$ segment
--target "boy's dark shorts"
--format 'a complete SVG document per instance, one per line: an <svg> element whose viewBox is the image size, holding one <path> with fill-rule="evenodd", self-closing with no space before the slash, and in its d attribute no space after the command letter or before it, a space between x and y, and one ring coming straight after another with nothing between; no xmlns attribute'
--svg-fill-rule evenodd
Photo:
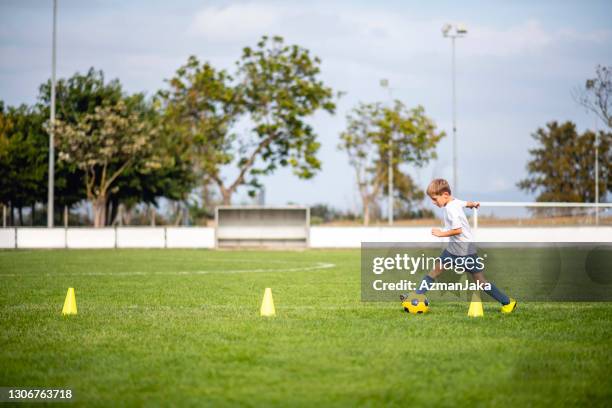
<svg viewBox="0 0 612 408"><path fill-rule="evenodd" d="M481 272L485 269L476 262L477 255L476 253L464 256L455 255L449 252L445 249L440 256L443 263L450 259L451 259L454 265L462 265L466 272L473 273ZM472 261L466 263L466 259L472 259Z"/></svg>

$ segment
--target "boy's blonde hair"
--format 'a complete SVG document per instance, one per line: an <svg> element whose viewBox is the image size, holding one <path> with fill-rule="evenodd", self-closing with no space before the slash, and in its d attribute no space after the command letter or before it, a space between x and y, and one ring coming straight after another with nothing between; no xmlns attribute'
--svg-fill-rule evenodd
<svg viewBox="0 0 612 408"><path fill-rule="evenodd" d="M433 180L429 185L426 192L429 197L437 196L442 194L446 191L450 196L451 192L449 183L444 179L439 178Z"/></svg>

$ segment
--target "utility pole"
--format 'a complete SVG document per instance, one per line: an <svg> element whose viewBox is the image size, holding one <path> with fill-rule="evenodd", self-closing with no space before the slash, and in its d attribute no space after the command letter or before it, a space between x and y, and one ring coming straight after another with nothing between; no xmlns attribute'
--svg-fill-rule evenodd
<svg viewBox="0 0 612 408"><path fill-rule="evenodd" d="M47 217L47 224L48 228L52 228L54 223L54 146L55 124L55 97L56 75L56 34L57 12L57 0L54 0L53 5L53 21L52 44L52 65L51 88L50 128L49 147L49 158L48 181L48 194Z"/></svg>
<svg viewBox="0 0 612 408"><path fill-rule="evenodd" d="M453 187L452 187L456 195L458 191L457 156L457 141L456 114L456 79L455 56L455 37L451 37L452 43L452 119L453 141Z"/></svg>
<svg viewBox="0 0 612 408"><path fill-rule="evenodd" d="M596 205L595 210L595 221L596 225L599 225L599 152L598 154L599 146L599 136L597 123L598 117L595 115L595 148L595 201Z"/></svg>
<svg viewBox="0 0 612 408"><path fill-rule="evenodd" d="M394 190L393 185L393 176L394 178L393 169L393 130L390 136L389 144L388 157L388 224L393 226L394 208L394 203L393 194ZM381 87L386 88L389 93L390 109L393 109L392 89L389 86L389 81L386 79L381 79L380 82Z"/></svg>
<svg viewBox="0 0 612 408"><path fill-rule="evenodd" d="M456 114L456 83L455 42L456 38L464 37L467 34L467 30L464 25L460 24L453 25L447 23L442 28L443 37L451 39L452 49L452 119L453 141L453 183L452 188L455 195L458 191L458 181L457 158L457 137Z"/></svg>

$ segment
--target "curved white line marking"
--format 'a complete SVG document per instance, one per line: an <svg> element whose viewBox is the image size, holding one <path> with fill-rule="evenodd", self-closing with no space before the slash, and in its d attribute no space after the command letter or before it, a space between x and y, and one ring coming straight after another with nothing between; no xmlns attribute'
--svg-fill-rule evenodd
<svg viewBox="0 0 612 408"><path fill-rule="evenodd" d="M297 267L282 269L252 269L230 270L207 270L185 271L150 272L140 272L142 271L128 272L108 273L102 272L76 273L47 273L46 276L135 276L158 275L193 275L216 274L252 273L296 272L314 270L327 269L335 267L336 265L332 263L318 262L314 265L305 267ZM9 277L26 276L29 274L0 274L0 277Z"/></svg>

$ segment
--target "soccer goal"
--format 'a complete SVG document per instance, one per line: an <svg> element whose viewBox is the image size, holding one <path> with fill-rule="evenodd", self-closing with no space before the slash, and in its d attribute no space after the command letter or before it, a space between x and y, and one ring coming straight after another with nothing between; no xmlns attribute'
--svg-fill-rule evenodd
<svg viewBox="0 0 612 408"><path fill-rule="evenodd" d="M310 218L309 208L296 206L276 207L250 206L218 206L215 211L216 239L216 245L221 248L228 247L288 247L292 248L308 246Z"/></svg>

